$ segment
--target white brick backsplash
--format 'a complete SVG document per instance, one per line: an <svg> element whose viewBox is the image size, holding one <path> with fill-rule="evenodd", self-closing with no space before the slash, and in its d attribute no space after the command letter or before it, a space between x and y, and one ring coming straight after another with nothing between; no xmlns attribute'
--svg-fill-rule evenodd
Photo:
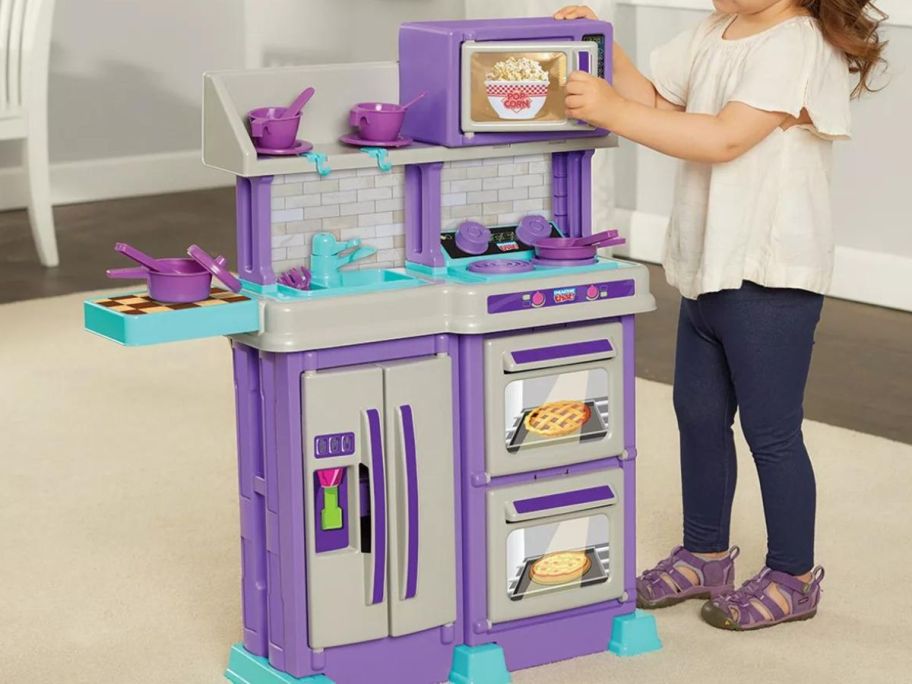
<svg viewBox="0 0 912 684"><path fill-rule="evenodd" d="M455 180L450 183L450 188L452 192L457 192L478 191L482 189L482 180L478 178L476 179Z"/></svg>
<svg viewBox="0 0 912 684"><path fill-rule="evenodd" d="M486 190L495 190L513 187L513 178L509 176L498 177L492 177L483 179L482 184L482 188ZM493 169L496 173L496 168Z"/></svg>
<svg viewBox="0 0 912 684"><path fill-rule="evenodd" d="M480 191L467 193L467 202L471 204L477 204L487 202L493 202L499 199L497 190L484 190Z"/></svg>
<svg viewBox="0 0 912 684"><path fill-rule="evenodd" d="M370 177L351 177L339 181L339 190L354 190L373 187L374 180Z"/></svg>
<svg viewBox="0 0 912 684"><path fill-rule="evenodd" d="M285 208L294 208L319 206L321 202L321 198L320 194L311 194L307 195L290 196L285 198Z"/></svg>
<svg viewBox="0 0 912 684"><path fill-rule="evenodd" d="M304 218L310 219L311 218L323 218L339 216L340 209L338 205L325 205L327 206L309 207L304 209Z"/></svg>
<svg viewBox="0 0 912 684"><path fill-rule="evenodd" d="M374 226L384 224L388 224L393 222L393 217L392 212L377 212L379 213L363 214L358 215L358 223L360 227Z"/></svg>
<svg viewBox="0 0 912 684"><path fill-rule="evenodd" d="M393 199L381 200L377 200L375 203L375 209L377 212L388 211L400 211L403 207L403 198L391 198Z"/></svg>
<svg viewBox="0 0 912 684"><path fill-rule="evenodd" d="M528 189L524 187L512 188L503 189L498 191L498 201L509 201L525 199L528 197Z"/></svg>
<svg viewBox="0 0 912 684"><path fill-rule="evenodd" d="M346 191L322 193L320 197L321 201L321 204L326 205L351 203L355 202L357 198L357 192L353 190L351 191Z"/></svg>
<svg viewBox="0 0 912 684"><path fill-rule="evenodd" d="M528 174L514 177L514 187L520 187L541 186L544 180L542 174Z"/></svg>
<svg viewBox="0 0 912 684"><path fill-rule="evenodd" d="M388 199L392 197L392 192L390 187L382 187L380 188L370 188L357 191L357 201L360 202L371 200L384 199Z"/></svg>
<svg viewBox="0 0 912 684"><path fill-rule="evenodd" d="M274 211L272 213L272 223L281 223L293 221L298 221L304 218L302 209L298 208L299 209L285 209Z"/></svg>
<svg viewBox="0 0 912 684"><path fill-rule="evenodd" d="M357 215L363 213L374 212L374 201L368 201L366 202L360 202L347 204L340 207L340 215L344 216L351 215Z"/></svg>
<svg viewBox="0 0 912 684"><path fill-rule="evenodd" d="M449 193L441 195L441 205L445 207L449 206L462 205L466 204L466 193Z"/></svg>
<svg viewBox="0 0 912 684"><path fill-rule="evenodd" d="M273 268L279 273L293 266L308 265L312 235L321 231L332 232L339 240L361 239L363 245L378 248L378 253L356 263L348 269L401 267L405 261L404 190L404 172L398 167L387 173L371 167L357 170L336 171L324 178L315 173L280 176L274 179L271 193L273 210L272 245ZM445 162L441 175L441 229L453 230L464 220L476 220L491 225L515 223L523 214L538 213L549 216L551 199L550 154Z"/></svg>

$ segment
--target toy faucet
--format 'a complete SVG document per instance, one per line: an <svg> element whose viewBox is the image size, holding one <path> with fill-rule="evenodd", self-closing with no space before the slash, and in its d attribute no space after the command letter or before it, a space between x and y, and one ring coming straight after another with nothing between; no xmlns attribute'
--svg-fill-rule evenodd
<svg viewBox="0 0 912 684"><path fill-rule="evenodd" d="M321 288L339 287L342 283L342 276L339 269L343 266L376 253L376 247L359 247L360 239L355 239L344 242L338 242L332 233L322 232L314 235L312 240L311 271L311 284ZM342 255L347 250L353 250Z"/></svg>

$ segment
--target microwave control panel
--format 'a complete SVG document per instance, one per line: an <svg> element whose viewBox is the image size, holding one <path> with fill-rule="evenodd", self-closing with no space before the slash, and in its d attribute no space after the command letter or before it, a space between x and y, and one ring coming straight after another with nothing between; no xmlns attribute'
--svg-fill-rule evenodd
<svg viewBox="0 0 912 684"><path fill-rule="evenodd" d="M487 298L487 310L489 314L495 314L583 303L593 302L635 295L635 281L631 279L622 280L531 290L519 292L492 295Z"/></svg>

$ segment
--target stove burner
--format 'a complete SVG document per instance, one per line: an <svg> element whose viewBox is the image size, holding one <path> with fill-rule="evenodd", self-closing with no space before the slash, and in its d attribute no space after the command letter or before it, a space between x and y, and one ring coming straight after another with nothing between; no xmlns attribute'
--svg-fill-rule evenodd
<svg viewBox="0 0 912 684"><path fill-rule="evenodd" d="M559 268L585 266L595 264L599 261L594 257L587 259L551 259L535 257L531 260L534 267L545 268Z"/></svg>
<svg viewBox="0 0 912 684"><path fill-rule="evenodd" d="M528 272L534 270L532 264L525 260L509 259L488 259L472 262L467 268L468 271L486 275L496 275Z"/></svg>

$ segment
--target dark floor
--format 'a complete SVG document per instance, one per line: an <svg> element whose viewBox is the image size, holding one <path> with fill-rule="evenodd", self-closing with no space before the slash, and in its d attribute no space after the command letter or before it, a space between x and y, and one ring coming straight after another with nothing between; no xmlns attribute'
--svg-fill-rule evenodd
<svg viewBox="0 0 912 684"><path fill-rule="evenodd" d="M0 213L0 303L105 288L113 284L104 274L106 268L131 265L126 258L112 251L115 241L126 241L157 256L182 255L189 244L196 242L211 252L222 253L235 263L233 188L211 190L59 207L55 209L62 266L44 270L37 263L25 211ZM820 324L806 400L807 418L912 444L912 314L828 298ZM673 376L675 339L679 294L666 284L661 269L649 266L658 310L638 318L638 376L670 384Z"/></svg>

